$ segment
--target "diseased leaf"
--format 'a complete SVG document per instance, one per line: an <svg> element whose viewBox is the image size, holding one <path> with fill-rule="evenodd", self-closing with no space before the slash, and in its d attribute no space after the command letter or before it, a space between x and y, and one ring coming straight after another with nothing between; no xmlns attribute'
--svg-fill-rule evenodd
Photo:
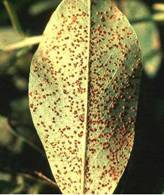
<svg viewBox="0 0 164 195"><path fill-rule="evenodd" d="M141 48L145 73L150 77L155 77L160 67L162 57L161 50L160 36L156 25L152 18L152 16L148 8L144 3L144 2L137 0L121 0L120 3L120 7L123 12L127 17L133 26L138 36L139 40L141 44Z"/></svg>
<svg viewBox="0 0 164 195"><path fill-rule="evenodd" d="M141 68L140 63L140 51L136 35L127 20L117 8L111 0L105 0L101 1L95 0L79 0L75 1L69 0L63 0L52 16L48 24L44 33L44 37L40 44L38 49L33 58L32 63L30 76L29 89L30 107L34 123L43 144L54 176L59 186L63 193L112 193L114 190L126 166L133 145L135 118L136 120L139 78Z"/></svg>

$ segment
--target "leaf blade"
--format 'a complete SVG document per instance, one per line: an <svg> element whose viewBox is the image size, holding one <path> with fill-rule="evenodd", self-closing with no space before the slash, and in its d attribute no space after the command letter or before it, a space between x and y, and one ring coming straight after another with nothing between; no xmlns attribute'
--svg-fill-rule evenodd
<svg viewBox="0 0 164 195"><path fill-rule="evenodd" d="M134 123L136 116L136 110L138 95L138 85L140 70L139 62L140 54L137 38L135 33L126 19L111 1L92 1L92 8L89 0L82 0L75 3L68 1L63 1L51 18L44 33L44 38L34 56L32 63L29 87L30 101L30 107L35 125L39 135L45 148L52 171L61 190L65 193L112 193L114 190L123 172L128 160L132 147L134 135ZM124 115L128 111L133 113Z"/></svg>

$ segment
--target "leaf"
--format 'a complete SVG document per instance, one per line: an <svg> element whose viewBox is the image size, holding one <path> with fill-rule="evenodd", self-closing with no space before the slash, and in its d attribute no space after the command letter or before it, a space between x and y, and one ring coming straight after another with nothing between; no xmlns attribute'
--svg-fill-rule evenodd
<svg viewBox="0 0 164 195"><path fill-rule="evenodd" d="M112 193L116 187L118 182L124 171L133 145L135 118L136 120L139 81L139 77L141 68L140 64L140 51L137 38L132 28L127 20L117 8L113 2L109 0L99 1L81 0L73 2L72 0L64 0L59 6L52 16L45 30L43 39L40 44L38 49L34 56L32 61L29 85L29 90L30 108L35 126L44 146L53 174L60 188L63 193Z"/></svg>
<svg viewBox="0 0 164 195"><path fill-rule="evenodd" d="M153 9L157 11L164 11L164 3L154 3L153 5Z"/></svg>
<svg viewBox="0 0 164 195"><path fill-rule="evenodd" d="M29 9L29 13L32 15L37 15L41 14L41 13L53 8L57 6L61 0L51 1L53 0L49 0L45 1L37 2L33 4L32 4L30 8Z"/></svg>
<svg viewBox="0 0 164 195"><path fill-rule="evenodd" d="M11 66L10 67L11 63L9 62L13 61L14 58L15 60L15 55L13 53L9 53L1 51L0 52L0 57L1 55L0 62L0 75L2 75L7 74L5 73L9 71L7 70L9 70Z"/></svg>
<svg viewBox="0 0 164 195"><path fill-rule="evenodd" d="M3 117L0 114L0 130L1 134L0 139L0 148L3 147L3 150L5 148L12 152L14 152L16 154L20 153L23 147L23 143L21 139L14 136L11 132L13 131L9 124L8 123L7 118Z"/></svg>
<svg viewBox="0 0 164 195"><path fill-rule="evenodd" d="M22 193L31 194L35 194L44 193L44 187L45 189L48 185L45 182L34 177L30 175L21 173L12 173L12 170L11 170L7 172L1 171L0 172L0 193L11 194L18 194Z"/></svg>
<svg viewBox="0 0 164 195"><path fill-rule="evenodd" d="M154 20L159 22L163 22L164 20L164 13L161 12L160 14L160 12L155 14L154 13L153 18Z"/></svg>
<svg viewBox="0 0 164 195"><path fill-rule="evenodd" d="M8 47L6 46L8 46L19 41L23 39L24 37L21 36L11 28L9 27L4 27L0 29L0 50L3 50L1 51L6 50L4 49Z"/></svg>
<svg viewBox="0 0 164 195"><path fill-rule="evenodd" d="M26 143L34 149L39 152L42 152L39 143L40 143L37 135L34 129L31 118L28 105L28 100L26 96L25 97L15 100L11 101L10 108L11 108L9 120L11 125L12 126L14 127L13 132L13 133L21 138Z"/></svg>
<svg viewBox="0 0 164 195"><path fill-rule="evenodd" d="M160 36L156 25L152 18L151 14L147 6L142 2L138 0L120 0L120 5L121 9L123 12L127 17L133 26L138 36L141 45L141 49L143 58L144 69L146 74L150 77L153 78L157 73L160 67L162 57L161 50Z"/></svg>

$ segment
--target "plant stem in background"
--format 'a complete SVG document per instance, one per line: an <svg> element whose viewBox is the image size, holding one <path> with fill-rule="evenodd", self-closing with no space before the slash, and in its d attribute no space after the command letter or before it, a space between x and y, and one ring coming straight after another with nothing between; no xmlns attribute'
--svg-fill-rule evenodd
<svg viewBox="0 0 164 195"><path fill-rule="evenodd" d="M42 173L37 171L35 171L35 173L38 177L44 181L45 181L49 184L53 186L57 186L57 184L49 178Z"/></svg>
<svg viewBox="0 0 164 195"><path fill-rule="evenodd" d="M15 11L12 4L7 0L3 0L3 3L9 16L13 27L15 31L17 31L21 36L25 36L25 35L20 24L19 20Z"/></svg>
<svg viewBox="0 0 164 195"><path fill-rule="evenodd" d="M39 36L25 37L24 39L20 41L6 46L3 50L4 51L10 51L18 49L25 47L31 46L39 43L41 40L43 36L41 35Z"/></svg>

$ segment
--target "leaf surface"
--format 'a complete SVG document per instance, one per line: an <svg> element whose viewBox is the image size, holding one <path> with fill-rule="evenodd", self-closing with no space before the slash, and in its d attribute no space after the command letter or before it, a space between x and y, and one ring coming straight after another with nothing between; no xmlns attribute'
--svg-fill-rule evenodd
<svg viewBox="0 0 164 195"><path fill-rule="evenodd" d="M160 67L162 57L161 50L160 36L156 25L152 18L152 16L148 8L145 4L145 3L139 0L121 0L120 3L120 8L122 11L127 17L134 28L139 39L141 45L141 49L143 58L143 63L145 72L149 77L153 78L157 73Z"/></svg>
<svg viewBox="0 0 164 195"><path fill-rule="evenodd" d="M38 49L33 58L31 68L29 87L30 108L35 126L45 148L48 159L54 176L59 186L63 193L112 193L124 171L133 145L134 133L134 128L137 110L139 78L141 68L140 63L140 51L136 35L126 18L122 14L111 0L96 1L84 0L63 0L52 16L44 32L44 37L40 44Z"/></svg>

